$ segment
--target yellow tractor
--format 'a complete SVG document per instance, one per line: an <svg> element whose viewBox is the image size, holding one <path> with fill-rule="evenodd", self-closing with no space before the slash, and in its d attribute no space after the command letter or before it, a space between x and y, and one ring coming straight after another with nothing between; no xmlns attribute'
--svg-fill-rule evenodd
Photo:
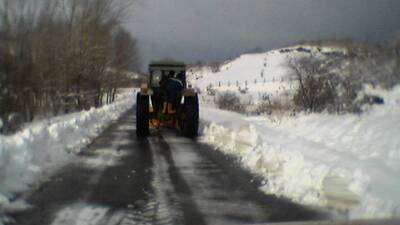
<svg viewBox="0 0 400 225"><path fill-rule="evenodd" d="M141 91L137 94L136 123L137 127L136 132L138 137L145 137L150 135L152 129L160 129L163 127L168 127L175 128L181 132L184 136L191 137L195 137L198 135L199 119L199 106L198 95L194 89L189 86L186 81L186 66L183 62L169 61L154 61L149 66L149 78L147 83L141 85Z"/></svg>

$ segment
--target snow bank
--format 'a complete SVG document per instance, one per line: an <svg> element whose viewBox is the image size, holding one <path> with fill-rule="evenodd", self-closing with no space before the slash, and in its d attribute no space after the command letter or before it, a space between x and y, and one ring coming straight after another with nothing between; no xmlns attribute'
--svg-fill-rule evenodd
<svg viewBox="0 0 400 225"><path fill-rule="evenodd" d="M360 116L356 115L303 114L292 117L284 117L277 121L261 117L246 117L242 115L210 108L202 108L201 117L206 123L203 135L203 140L214 145L220 150L226 153L238 156L245 167L265 177L265 184L261 189L267 193L285 196L297 202L310 205L330 207L336 209L349 218L383 218L400 216L400 137L400 86L389 92L379 90L374 92L385 99L385 105L372 107L368 112Z"/></svg>
<svg viewBox="0 0 400 225"><path fill-rule="evenodd" d="M11 210L17 205L21 202L13 202L14 197L13 193L27 190L40 177L74 159L74 154L79 152L111 122L119 117L123 113L130 109L134 103L133 90L127 90L120 95L115 103L101 107L97 109L93 108L87 111L71 114L33 123L29 125L21 131L12 136L0 136L0 211Z"/></svg>

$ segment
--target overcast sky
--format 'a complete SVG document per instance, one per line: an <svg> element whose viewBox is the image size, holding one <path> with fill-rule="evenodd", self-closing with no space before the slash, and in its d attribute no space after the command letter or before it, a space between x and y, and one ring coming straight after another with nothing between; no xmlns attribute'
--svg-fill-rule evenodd
<svg viewBox="0 0 400 225"><path fill-rule="evenodd" d="M170 57L191 62L199 60L205 61L226 59L256 48L271 49L305 40L311 40L341 38L351 38L365 41L384 42L394 37L400 30L400 0L136 0L136 6L131 18L126 25L137 37L144 63L147 64L149 60Z"/></svg>

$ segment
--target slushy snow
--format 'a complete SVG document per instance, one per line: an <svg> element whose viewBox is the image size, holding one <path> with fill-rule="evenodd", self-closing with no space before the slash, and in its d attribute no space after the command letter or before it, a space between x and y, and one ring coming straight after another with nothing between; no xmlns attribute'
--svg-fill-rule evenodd
<svg viewBox="0 0 400 225"><path fill-rule="evenodd" d="M80 112L32 123L19 132L11 136L0 136L0 211L11 211L26 207L21 201L15 201L14 193L24 191L31 188L43 177L74 159L76 153L80 152L113 121L120 117L121 115L132 107L134 103L133 90L128 89L121 93L116 102L97 109L93 108L87 111Z"/></svg>

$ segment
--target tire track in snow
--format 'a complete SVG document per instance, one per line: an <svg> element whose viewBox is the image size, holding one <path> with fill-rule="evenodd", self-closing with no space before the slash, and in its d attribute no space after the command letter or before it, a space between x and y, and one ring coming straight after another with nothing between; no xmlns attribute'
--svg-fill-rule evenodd
<svg viewBox="0 0 400 225"><path fill-rule="evenodd" d="M76 203L72 205L68 205L57 213L52 225L102 225L107 218L107 213L110 209L106 207L98 206L94 206L87 203L90 197L93 193L93 189L85 192L80 199L80 203ZM116 138L111 141L111 145L103 149L98 149L95 151L96 157L88 157L81 160L82 164L91 168L95 169L96 172L90 178L87 183L89 186L96 186L104 175L107 168L116 164L119 163L120 158L124 156L124 153L119 150L122 141L127 138L124 124L118 125L117 130L113 133L117 133Z"/></svg>
<svg viewBox="0 0 400 225"><path fill-rule="evenodd" d="M191 195L189 187L184 181L179 172L171 155L171 150L168 144L163 139L161 136L149 137L150 147L153 158L154 165L153 168L153 177L152 184L154 191L154 196L147 205L154 208L155 224L171 225L186 224L197 224L201 225L205 223L203 216L198 210L194 202L191 198L192 194Z"/></svg>

